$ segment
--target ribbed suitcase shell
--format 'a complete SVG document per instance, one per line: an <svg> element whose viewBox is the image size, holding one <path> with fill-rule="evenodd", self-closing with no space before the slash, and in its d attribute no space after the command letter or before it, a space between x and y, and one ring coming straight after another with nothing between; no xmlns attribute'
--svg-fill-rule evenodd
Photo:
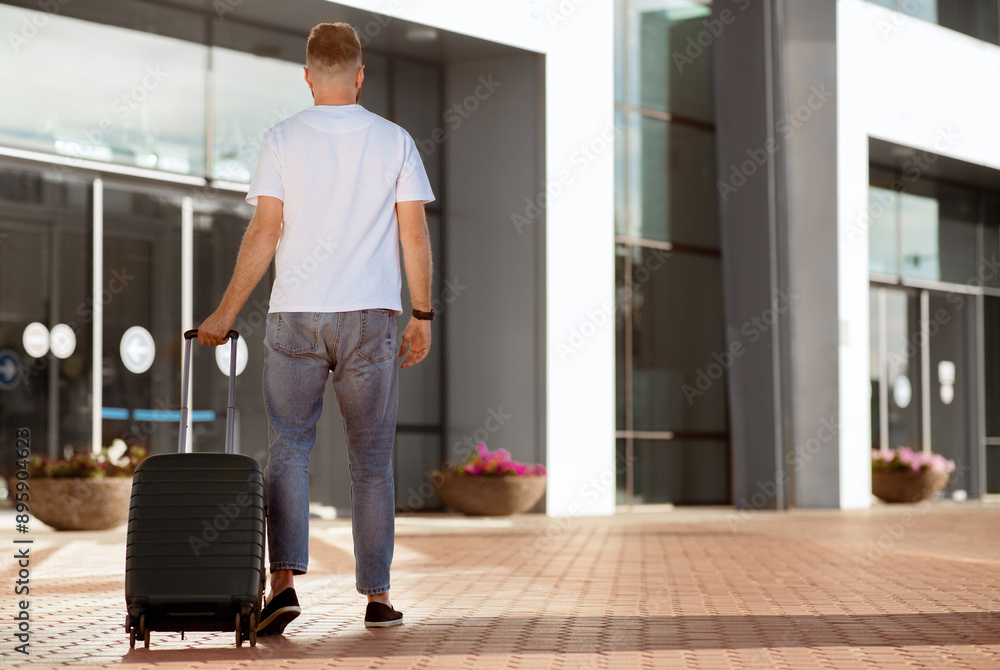
<svg viewBox="0 0 1000 670"><path fill-rule="evenodd" d="M235 613L246 616L259 611L265 575L263 474L257 461L245 455L210 453L180 453L149 456L136 467L132 488L126 550L126 602L130 619L136 622L144 613L146 629L160 631L235 631Z"/></svg>

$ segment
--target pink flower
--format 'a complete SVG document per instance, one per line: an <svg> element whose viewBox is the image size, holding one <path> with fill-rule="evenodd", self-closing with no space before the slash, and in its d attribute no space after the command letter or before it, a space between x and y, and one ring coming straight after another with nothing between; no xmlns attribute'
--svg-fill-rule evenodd
<svg viewBox="0 0 1000 670"><path fill-rule="evenodd" d="M488 449L484 443L479 443L476 445L476 449L479 456L484 459L488 459L491 455Z"/></svg>

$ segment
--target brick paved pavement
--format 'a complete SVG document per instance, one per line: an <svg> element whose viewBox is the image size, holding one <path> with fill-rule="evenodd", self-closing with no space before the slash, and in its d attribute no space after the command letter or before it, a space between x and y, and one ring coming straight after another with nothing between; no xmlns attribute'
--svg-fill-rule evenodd
<svg viewBox="0 0 1000 670"><path fill-rule="evenodd" d="M883 506L864 512L739 513L728 509L628 513L605 519L549 519L536 516L505 520L434 516L400 518L392 599L406 614L405 626L369 631L362 626L363 599L354 592L350 531L346 521L316 521L312 528L310 573L297 581L304 614L290 626L285 637L261 639L256 649L233 647L231 634L192 633L182 642L178 634L153 633L151 650L130 650L124 630L123 531L54 533L34 524L31 572L31 656L16 654L10 632L16 568L8 550L0 562L0 586L4 594L0 664L8 666L118 666L171 669L274 668L839 668L1000 668L1000 505L941 503L914 507ZM0 513L0 541L13 548L13 517Z"/></svg>

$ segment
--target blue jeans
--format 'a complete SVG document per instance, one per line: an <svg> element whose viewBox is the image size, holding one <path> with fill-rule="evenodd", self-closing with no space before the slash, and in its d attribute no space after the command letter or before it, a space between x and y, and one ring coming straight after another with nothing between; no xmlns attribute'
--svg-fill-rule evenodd
<svg viewBox="0 0 1000 670"><path fill-rule="evenodd" d="M356 587L361 594L375 594L390 590L389 572L393 554L395 501L391 458L397 415L398 374L395 313L384 308L340 313L270 313L267 322L263 376L264 402L269 421L269 459L266 471L267 535L271 570L290 569L297 575L307 571L309 510L308 471L310 452L316 440L316 425L321 413L326 380L330 377L344 421L351 476L352 518L356 565Z"/></svg>

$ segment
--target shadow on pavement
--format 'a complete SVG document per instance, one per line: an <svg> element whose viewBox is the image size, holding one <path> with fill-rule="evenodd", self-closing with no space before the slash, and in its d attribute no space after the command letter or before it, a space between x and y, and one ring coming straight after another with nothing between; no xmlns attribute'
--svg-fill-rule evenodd
<svg viewBox="0 0 1000 670"><path fill-rule="evenodd" d="M563 619L549 616L473 617L448 620L416 621L395 628L374 630L363 629L337 630L318 637L311 632L259 639L257 648L214 647L223 638L187 638L188 648L178 650L171 634L154 634L152 648L130 650L121 660L132 663L332 657L364 657L536 653L605 653L644 650L666 650L839 647L874 647L991 645L1000 643L1000 612L963 612L928 614L840 615L752 615L623 617L619 616L587 616ZM157 650L157 637L171 646Z"/></svg>

